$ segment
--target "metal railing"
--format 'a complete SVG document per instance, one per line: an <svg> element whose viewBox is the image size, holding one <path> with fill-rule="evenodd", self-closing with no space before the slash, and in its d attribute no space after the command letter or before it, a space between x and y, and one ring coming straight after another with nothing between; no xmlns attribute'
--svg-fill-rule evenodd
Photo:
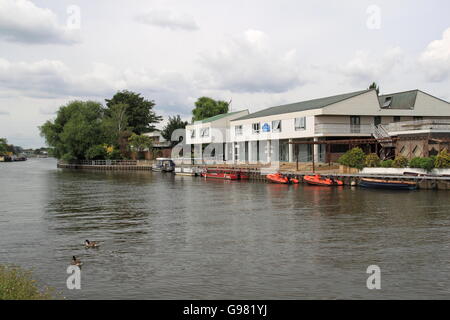
<svg viewBox="0 0 450 320"><path fill-rule="evenodd" d="M63 161L60 163L71 164L83 165L102 166L111 166L113 165L118 166L122 165L123 166L134 166L138 164L138 160L73 160L71 161L63 162Z"/></svg>

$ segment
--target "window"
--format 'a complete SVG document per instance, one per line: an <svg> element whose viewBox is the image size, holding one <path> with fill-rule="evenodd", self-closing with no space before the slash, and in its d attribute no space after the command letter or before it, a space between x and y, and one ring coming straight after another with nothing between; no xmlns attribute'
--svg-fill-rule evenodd
<svg viewBox="0 0 450 320"><path fill-rule="evenodd" d="M401 117L399 116L394 116L393 121L396 122L400 122L401 121Z"/></svg>
<svg viewBox="0 0 450 320"><path fill-rule="evenodd" d="M260 123L253 123L252 126L252 130L254 134L259 134L260 130Z"/></svg>
<svg viewBox="0 0 450 320"><path fill-rule="evenodd" d="M202 128L200 132L201 137L208 137L209 135L209 128Z"/></svg>
<svg viewBox="0 0 450 320"><path fill-rule="evenodd" d="M242 125L237 125L239 126L235 126L235 135L242 135L243 130L242 129Z"/></svg>
<svg viewBox="0 0 450 320"><path fill-rule="evenodd" d="M306 117L298 117L300 118L295 118L295 129L296 131L301 130L305 130L306 128Z"/></svg>
<svg viewBox="0 0 450 320"><path fill-rule="evenodd" d="M281 132L281 120L274 120L276 121L272 121L272 132Z"/></svg>
<svg viewBox="0 0 450 320"><path fill-rule="evenodd" d="M392 101L392 97L386 97L383 105L383 108L390 108L391 106Z"/></svg>
<svg viewBox="0 0 450 320"><path fill-rule="evenodd" d="M413 119L415 121L419 121L423 120L423 117L421 116L414 116Z"/></svg>
<svg viewBox="0 0 450 320"><path fill-rule="evenodd" d="M192 131L191 129L191 138L195 138L196 132L194 128Z"/></svg>

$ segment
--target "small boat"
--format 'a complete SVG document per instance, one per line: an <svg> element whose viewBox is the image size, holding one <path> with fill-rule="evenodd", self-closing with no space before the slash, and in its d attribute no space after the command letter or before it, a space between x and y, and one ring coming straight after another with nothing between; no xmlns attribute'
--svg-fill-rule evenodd
<svg viewBox="0 0 450 320"><path fill-rule="evenodd" d="M152 165L152 171L163 172L173 172L175 168L175 163L169 158L157 158L155 164Z"/></svg>
<svg viewBox="0 0 450 320"><path fill-rule="evenodd" d="M238 172L239 179L242 180L248 180L249 178L249 177L246 173L240 172Z"/></svg>
<svg viewBox="0 0 450 320"><path fill-rule="evenodd" d="M203 177L208 178L222 179L229 180L238 180L239 178L239 174L237 173L232 173L222 170L207 170L201 173L202 178Z"/></svg>
<svg viewBox="0 0 450 320"><path fill-rule="evenodd" d="M280 173L277 173L273 174L268 174L266 177L269 181L275 183L288 184L292 183L294 184L298 184L299 182L299 180L294 178L291 178L287 176L285 176Z"/></svg>
<svg viewBox="0 0 450 320"><path fill-rule="evenodd" d="M369 188L385 189L398 190L412 190L417 189L417 184L416 182L404 181L400 181L383 179L361 178L359 185L362 187Z"/></svg>
<svg viewBox="0 0 450 320"><path fill-rule="evenodd" d="M328 186L342 186L343 182L339 180L332 178L327 178L323 177L320 175L314 175L312 176L305 176L303 177L304 181L311 185Z"/></svg>

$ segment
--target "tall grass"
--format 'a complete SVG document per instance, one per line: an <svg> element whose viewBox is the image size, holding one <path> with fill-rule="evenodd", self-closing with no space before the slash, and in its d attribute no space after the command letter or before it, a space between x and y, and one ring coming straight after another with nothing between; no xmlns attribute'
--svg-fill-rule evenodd
<svg viewBox="0 0 450 320"><path fill-rule="evenodd" d="M46 287L39 289L37 282L32 279L32 272L15 266L6 266L0 265L0 300L47 300L55 298L55 290L48 287Z"/></svg>

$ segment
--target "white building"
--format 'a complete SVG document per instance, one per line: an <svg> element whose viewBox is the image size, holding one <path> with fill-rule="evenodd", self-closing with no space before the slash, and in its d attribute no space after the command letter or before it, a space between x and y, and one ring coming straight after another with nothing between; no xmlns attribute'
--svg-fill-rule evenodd
<svg viewBox="0 0 450 320"><path fill-rule="evenodd" d="M219 115L198 121L186 126L186 144L194 146L195 153L194 158L214 158L223 161L227 158L226 154L230 152L227 149L226 141L230 141L229 133L230 121L250 114L248 110L242 110Z"/></svg>
<svg viewBox="0 0 450 320"><path fill-rule="evenodd" d="M268 108L230 121L230 138L227 143L233 154L227 160L250 163L279 161L292 162L298 160L302 162L312 161L313 147L316 161L335 161L348 149L349 145L331 145L328 152L324 145L317 144L311 145L298 145L298 148L287 142L332 140L366 138L384 138L383 131L379 132L376 128L388 128L390 123L414 121L418 124L423 121L450 119L450 103L418 90L378 96L375 90L365 90L350 93Z"/></svg>

